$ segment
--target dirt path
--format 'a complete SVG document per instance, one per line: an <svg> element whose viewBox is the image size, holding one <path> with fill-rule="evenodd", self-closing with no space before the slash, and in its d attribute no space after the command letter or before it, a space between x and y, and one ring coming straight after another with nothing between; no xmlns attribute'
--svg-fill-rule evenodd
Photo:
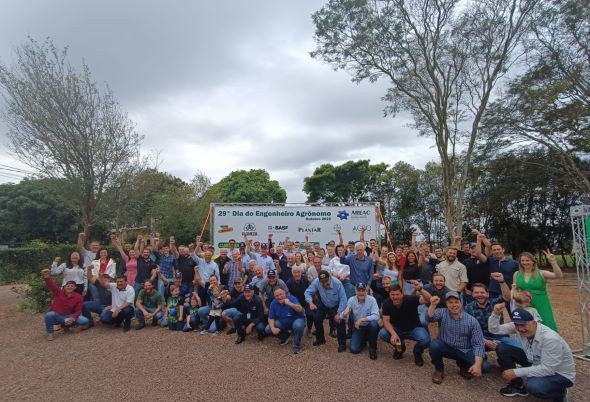
<svg viewBox="0 0 590 402"><path fill-rule="evenodd" d="M159 400L223 400L261 401L272 400L295 401L406 401L508 401L497 392L503 386L498 367L481 379L463 380L454 364L447 363L447 376L442 385L434 385L430 379L433 369L426 354L427 364L421 368L415 366L409 353L400 361L391 360L391 347L380 342L378 360L370 361L367 354L336 353L337 344L334 339L328 338L328 344L318 349L313 347L310 338L304 338L302 354L293 355L290 346L279 347L274 339L267 339L261 343L249 338L242 345L235 345L233 336L222 335L218 336L173 332L158 328L147 328L141 331L132 330L128 333L100 326L79 334L58 334L54 342L45 341L41 315L18 312L13 305L17 299L9 287L0 287L0 308L2 324L0 328L0 384L1 399L13 401L96 400L148 401ZM559 326L573 348L579 345L580 333L575 283L569 275L567 280L550 289ZM590 364L577 360L578 379L570 394L570 401L586 401L590 392ZM534 401L534 398L519 398L524 401ZM489 356L495 367L495 356Z"/></svg>

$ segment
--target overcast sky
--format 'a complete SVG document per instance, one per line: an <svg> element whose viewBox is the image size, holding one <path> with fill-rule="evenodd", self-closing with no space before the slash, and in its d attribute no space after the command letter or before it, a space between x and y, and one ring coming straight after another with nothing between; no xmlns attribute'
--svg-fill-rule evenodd
<svg viewBox="0 0 590 402"><path fill-rule="evenodd" d="M137 124L137 131L145 136L144 153L159 152L159 169L189 181L199 169L216 182L234 170L264 168L288 192L288 202L304 202L303 179L322 163L340 164L349 160L370 159L372 163L384 162L392 165L401 159L421 169L428 161L437 159L432 140L419 137L406 125L412 121L406 115L384 118L381 98L388 83L354 85L345 71L334 72L330 66L308 55L314 48L312 14L327 2L317 0L149 1L38 1L4 0L0 2L0 61L10 62L14 47L25 42L28 35L40 41L50 36L58 47L69 46L69 59L76 65L84 58L97 82L108 82L118 100ZM22 167L9 155L6 145L6 126L0 125L0 164ZM15 181L0 176L0 182Z"/></svg>

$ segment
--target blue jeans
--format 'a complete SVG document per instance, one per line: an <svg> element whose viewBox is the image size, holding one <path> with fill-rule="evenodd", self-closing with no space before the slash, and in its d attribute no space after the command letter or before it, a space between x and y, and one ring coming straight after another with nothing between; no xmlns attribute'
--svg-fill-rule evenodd
<svg viewBox="0 0 590 402"><path fill-rule="evenodd" d="M91 299L94 301L98 301L100 300L98 290L96 284L88 283L88 293L90 293Z"/></svg>
<svg viewBox="0 0 590 402"><path fill-rule="evenodd" d="M301 351L301 339L304 331L305 325L305 318L297 318L290 324L284 324L279 320L275 320L275 327L280 330L278 337L281 339L286 339L289 335L289 331L290 329L293 339L293 351ZM272 333L269 325L266 325L265 331L267 335L272 335Z"/></svg>
<svg viewBox="0 0 590 402"><path fill-rule="evenodd" d="M525 386L527 390L531 395L544 399L558 399L564 395L566 388L570 387L574 384L569 380L559 374L543 377L528 377ZM531 366L523 349L519 347L515 347L508 344L499 344L496 349L496 353L498 357L498 363L503 370L514 369L517 363L525 368ZM511 385L522 385L523 381L520 377L511 381Z"/></svg>
<svg viewBox="0 0 590 402"><path fill-rule="evenodd" d="M411 339L416 342L413 351L414 354L422 354L424 350L429 347L430 343L430 338L428 332L422 327L417 327L409 331L401 331L394 326L395 331L402 342L406 339ZM382 328L379 333L380 339L390 344L391 338L391 334L384 328Z"/></svg>
<svg viewBox="0 0 590 402"><path fill-rule="evenodd" d="M145 324L144 315L142 311L138 308L135 309L135 314L138 320L138 323L142 323ZM160 323L163 318L163 313L161 310L157 312L153 318L153 322L157 322ZM153 313L156 309L157 308L151 307L145 307L143 308L149 312L149 313Z"/></svg>
<svg viewBox="0 0 590 402"><path fill-rule="evenodd" d="M85 303L84 301L83 311L83 315L90 321L88 322L92 322L92 318L91 313L95 313L100 315L104 309L104 308L108 306L102 304L98 301L86 301Z"/></svg>
<svg viewBox="0 0 590 402"><path fill-rule="evenodd" d="M444 367L443 358L449 358L455 360L458 366L461 368L467 369L475 363L475 357L472 349L467 353L465 353L460 350L456 349L439 339L435 339L430 343L429 350L432 363L438 371L444 371ZM482 372L490 372L490 367L489 363L485 359L482 365Z"/></svg>
<svg viewBox="0 0 590 402"><path fill-rule="evenodd" d="M362 349L368 341L370 351L376 351L377 347L377 339L379 331L379 326L377 320L371 321L365 325L360 327L360 329L356 329L353 325L350 343L350 352L354 354L360 353Z"/></svg>
<svg viewBox="0 0 590 402"><path fill-rule="evenodd" d="M353 296L355 296L355 288L353 284L351 282L349 278L346 278L342 283L344 287L345 292L347 299L348 299Z"/></svg>
<svg viewBox="0 0 590 402"><path fill-rule="evenodd" d="M200 319L202 323L207 323L210 310L210 306L203 306L198 309L198 314ZM209 332L216 332L217 330L215 323L213 322L209 328Z"/></svg>
<svg viewBox="0 0 590 402"><path fill-rule="evenodd" d="M197 325L199 324L200 320L197 313L197 315L193 315L187 316L184 324L183 331L184 332L188 332L188 331L196 329ZM190 324L190 329L187 325L187 323Z"/></svg>
<svg viewBox="0 0 590 402"><path fill-rule="evenodd" d="M261 317L254 321L246 318L248 317L239 311L233 319L234 325L239 336L246 336L245 328L253 322L255 323L255 331L258 333L265 333L265 329L266 325L264 317Z"/></svg>
<svg viewBox="0 0 590 402"><path fill-rule="evenodd" d="M134 314L134 307L128 306L121 311L117 316L118 317L113 318L113 314L111 310L105 310L101 312L100 318L102 323L107 325L111 324L120 325L124 321L129 323Z"/></svg>
<svg viewBox="0 0 590 402"><path fill-rule="evenodd" d="M164 296L165 298L165 293L167 289L167 286L162 279L158 277L157 280L157 290L163 298ZM168 282L169 283L173 283L173 279L169 277Z"/></svg>
<svg viewBox="0 0 590 402"><path fill-rule="evenodd" d="M222 318L229 320L233 322L235 318L239 312L237 309L232 307L227 309L222 312Z"/></svg>
<svg viewBox="0 0 590 402"><path fill-rule="evenodd" d="M54 332L53 325L65 325L65 320L72 317L72 315L61 315L53 311L50 311L45 314L44 321L45 319L45 325L47 334L51 334ZM89 320L82 315L81 315L75 320L75 324L80 326L89 325Z"/></svg>
<svg viewBox="0 0 590 402"><path fill-rule="evenodd" d="M428 306L422 304L418 306L418 310L420 322L423 327L427 329L428 329L429 323L427 314L428 310Z"/></svg>
<svg viewBox="0 0 590 402"><path fill-rule="evenodd" d="M135 301L137 300L140 290L143 289L144 285L145 284L136 282L133 287L135 292Z"/></svg>

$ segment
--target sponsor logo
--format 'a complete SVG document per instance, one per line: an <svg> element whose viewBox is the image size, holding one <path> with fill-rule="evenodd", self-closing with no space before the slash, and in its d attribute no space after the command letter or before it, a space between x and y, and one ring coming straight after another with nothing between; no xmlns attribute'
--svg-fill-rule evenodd
<svg viewBox="0 0 590 402"><path fill-rule="evenodd" d="M345 210L341 210L343 211L338 211L337 216L340 220L347 220L349 215L349 213Z"/></svg>
<svg viewBox="0 0 590 402"><path fill-rule="evenodd" d="M355 210L351 212L352 217L353 216L369 216L371 215L371 211L369 210Z"/></svg>
<svg viewBox="0 0 590 402"><path fill-rule="evenodd" d="M284 231L288 230L288 226L274 225L270 225L267 227L269 231Z"/></svg>
<svg viewBox="0 0 590 402"><path fill-rule="evenodd" d="M301 233L319 233L321 232L321 228L319 227L312 227L308 226L308 227L301 228L303 227L298 227L298 232Z"/></svg>
<svg viewBox="0 0 590 402"><path fill-rule="evenodd" d="M341 230L342 228L340 224L336 224L333 226L333 230L336 231Z"/></svg>
<svg viewBox="0 0 590 402"><path fill-rule="evenodd" d="M231 232L235 229L233 227L226 225L220 225L220 228L218 229L218 233L226 233Z"/></svg>
<svg viewBox="0 0 590 402"><path fill-rule="evenodd" d="M354 225L352 229L353 232L360 232L362 228L366 228L367 233L372 231L372 226L370 225Z"/></svg>
<svg viewBox="0 0 590 402"><path fill-rule="evenodd" d="M246 223L243 228L244 231L247 232L252 231L256 231L256 227L254 223Z"/></svg>

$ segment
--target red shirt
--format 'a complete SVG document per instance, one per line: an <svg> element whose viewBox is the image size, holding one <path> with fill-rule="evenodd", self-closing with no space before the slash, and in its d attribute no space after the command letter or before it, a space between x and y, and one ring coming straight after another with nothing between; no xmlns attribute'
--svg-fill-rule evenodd
<svg viewBox="0 0 590 402"><path fill-rule="evenodd" d="M81 315L83 307L83 298L78 292L74 292L68 297L63 289L58 287L52 279L49 277L44 279L48 287L54 296L50 310L64 316L72 315L72 319L76 319Z"/></svg>

